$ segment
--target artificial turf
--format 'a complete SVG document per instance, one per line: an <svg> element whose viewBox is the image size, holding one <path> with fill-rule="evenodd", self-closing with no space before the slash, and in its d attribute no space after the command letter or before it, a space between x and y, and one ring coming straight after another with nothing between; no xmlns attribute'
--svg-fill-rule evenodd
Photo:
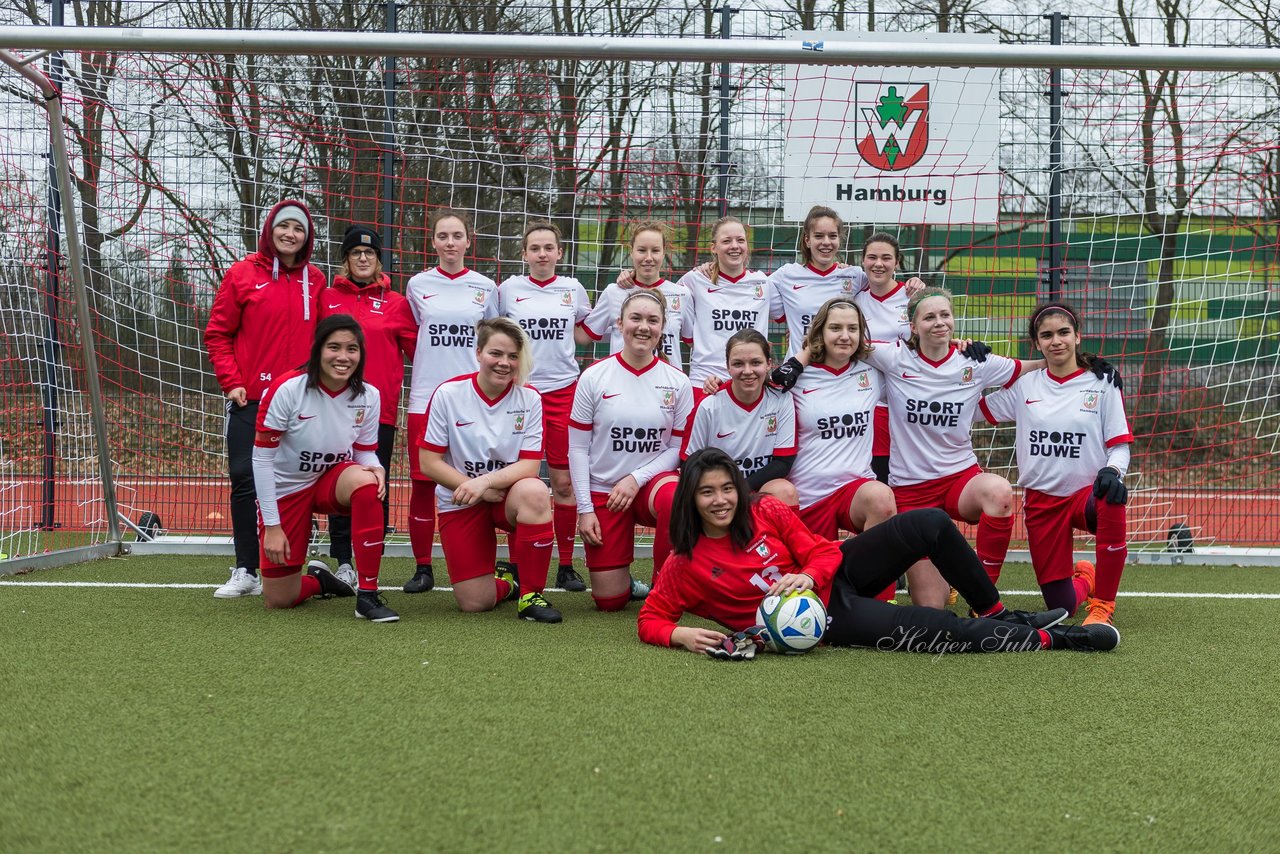
<svg viewBox="0 0 1280 854"><path fill-rule="evenodd" d="M3 587L0 596L0 851L667 850L951 851L1023 848L1049 850L1274 850L1280 805L1280 701L1272 637L1280 619L1280 599L1122 598L1116 615L1124 640L1115 653L934 656L823 649L801 657L762 656L749 663L722 663L641 644L634 635L635 604L622 614L596 614L588 594L548 594L566 617L558 627L517 621L510 603L487 615L459 615L448 592L387 596L402 622L373 626L352 617L352 599L310 603L295 612L265 612L258 598L217 602L209 589ZM139 581L219 584L225 577L225 558L134 557L24 575L11 581ZM1132 566L1123 585L1129 591L1280 593L1277 570ZM408 561L388 561L383 582L402 583L412 570ZM1007 589L1030 589L1027 568L1006 570ZM1009 597L1014 606L1034 607L1031 597Z"/></svg>

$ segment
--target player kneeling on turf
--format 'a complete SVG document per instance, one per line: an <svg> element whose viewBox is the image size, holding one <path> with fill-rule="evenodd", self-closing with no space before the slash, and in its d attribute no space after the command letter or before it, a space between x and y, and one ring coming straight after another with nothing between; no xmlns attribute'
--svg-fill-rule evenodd
<svg viewBox="0 0 1280 854"><path fill-rule="evenodd" d="M303 574L301 563L306 557L313 513L350 515L359 589L355 615L374 622L396 622L399 616L385 604L377 590L384 534L381 498L385 490L385 473L376 456L380 403L379 391L363 381L364 337L358 322L349 315L332 315L319 322L306 368L286 374L269 386L258 414L252 466L259 505L259 535L264 599L267 608L293 608L312 597L354 596L357 592L326 569L314 568Z"/></svg>
<svg viewBox="0 0 1280 854"><path fill-rule="evenodd" d="M425 436L417 437L422 474L435 483L439 532L455 597L462 611L488 611L500 601L519 595L517 617L535 622L560 623L563 616L543 596L554 537L549 489L537 476L543 453L543 412L540 394L524 385L532 365L532 353L526 336L516 321L503 317L481 321L476 328L478 371L444 382L436 389L427 408ZM500 570L495 579L496 533L498 529L508 532L512 560L519 568L519 580Z"/></svg>
<svg viewBox="0 0 1280 854"><path fill-rule="evenodd" d="M717 630L678 626L678 619L687 612L719 623L734 632L750 633L763 597L813 589L825 604L831 621L823 639L831 645L911 652L1008 652L1046 649L1111 650L1119 643L1119 633L1109 624L1061 627L1065 609L1032 613L1007 610L976 555L943 510L928 509L899 514L839 544L812 534L786 505L767 495L751 503L745 479L733 459L717 448L706 448L691 455L685 464L671 510L671 554L638 617L638 632L642 641L705 653L751 642L752 634L731 637ZM915 606L895 606L871 598L915 561L929 557L947 581L956 588L980 617L966 620L944 610Z"/></svg>

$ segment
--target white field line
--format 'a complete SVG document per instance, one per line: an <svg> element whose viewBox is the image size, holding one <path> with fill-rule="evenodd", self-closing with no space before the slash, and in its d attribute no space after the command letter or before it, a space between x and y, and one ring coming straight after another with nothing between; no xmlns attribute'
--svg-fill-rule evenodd
<svg viewBox="0 0 1280 854"><path fill-rule="evenodd" d="M80 588L132 588L155 589L192 589L197 590L216 589L220 584L121 582L73 581L6 581L0 581L0 586L13 587ZM1118 593L1118 597L1131 598L1214 599L1237 600L1280 600L1280 593L1210 593L1159 591L1122 591ZM1001 590L1002 596L1035 596L1041 593L1037 590ZM394 592L401 591L401 586L380 586L381 591ZM437 586L432 591L451 592L453 588ZM562 592L559 588L547 587L547 591Z"/></svg>

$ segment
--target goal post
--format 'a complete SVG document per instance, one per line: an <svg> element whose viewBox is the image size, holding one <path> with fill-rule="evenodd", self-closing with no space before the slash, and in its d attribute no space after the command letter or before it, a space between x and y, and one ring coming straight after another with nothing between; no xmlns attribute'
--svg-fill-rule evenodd
<svg viewBox="0 0 1280 854"><path fill-rule="evenodd" d="M223 438L225 405L204 354L201 335L223 270L256 246L261 216L280 197L302 197L315 215L317 263L332 276L344 227L359 222L385 234L394 286L432 263L426 215L446 204L476 213L472 266L498 280L522 270L517 241L527 219L552 219L566 234L565 268L595 296L625 264L627 224L655 218L671 226L675 275L705 259L708 234L722 204L751 225L752 266L770 270L795 259L799 224L783 210L791 158L830 147L826 126L797 141L794 99L817 99L817 112L857 127L851 103L834 101L839 70L941 67L950 84L996 79L997 170L989 183L935 179L936 191L966 185L970 207L992 210L992 222L939 221L880 212L849 227L845 259L856 264L862 240L876 228L896 234L907 258L905 271L955 292L962 335L987 340L1001 353L1030 358L1024 321L1035 302L1057 292L1083 310L1086 345L1122 367L1134 434L1130 526L1136 560L1280 563L1280 351L1280 201L1266 177L1280 174L1280 145L1261 108L1280 92L1280 52L1264 49L1160 46L922 43L804 37L731 39L297 31L273 19L259 29L1 27L5 149L0 152L0 434L0 573L133 549L231 551ZM1050 231L1049 108L1044 95L1050 69L1062 69L1057 230ZM983 467L1016 478L1010 429L974 428ZM393 525L404 532L408 493L401 429L391 482ZM52 50L64 51L68 74L60 87L36 69ZM888 176L873 189L878 212L897 203ZM60 209L47 204L51 161ZM69 289L50 285L49 256ZM51 461L43 426L57 433Z"/></svg>

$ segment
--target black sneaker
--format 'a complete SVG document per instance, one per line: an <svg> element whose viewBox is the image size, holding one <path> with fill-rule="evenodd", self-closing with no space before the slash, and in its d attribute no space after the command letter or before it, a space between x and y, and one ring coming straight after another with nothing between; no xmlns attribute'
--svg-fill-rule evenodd
<svg viewBox="0 0 1280 854"><path fill-rule="evenodd" d="M633 577L630 579L629 598L630 601L644 601L648 596L651 591L650 585Z"/></svg>
<svg viewBox="0 0 1280 854"><path fill-rule="evenodd" d="M558 567L556 579L556 586L568 592L583 592L588 588L581 577L576 571L572 565L562 565Z"/></svg>
<svg viewBox="0 0 1280 854"><path fill-rule="evenodd" d="M550 605L540 592L530 592L521 596L519 600L517 615L520 619L545 623L559 623L563 620L560 612Z"/></svg>
<svg viewBox="0 0 1280 854"><path fill-rule="evenodd" d="M395 622L399 620L399 615L387 606L381 594L376 591L368 591L362 590L358 593L355 613L356 617L378 623L384 623Z"/></svg>
<svg viewBox="0 0 1280 854"><path fill-rule="evenodd" d="M495 578L507 582L509 589L506 595L499 602L509 601L518 598L519 594L519 590L518 579L508 569L499 568L495 573Z"/></svg>
<svg viewBox="0 0 1280 854"><path fill-rule="evenodd" d="M1051 649L1059 649L1086 652L1107 651L1115 649L1120 641L1120 634L1114 626L1108 623L1094 623L1094 624L1074 626L1056 626L1047 630L1051 640Z"/></svg>
<svg viewBox="0 0 1280 854"><path fill-rule="evenodd" d="M519 582L519 572L516 564L509 561L496 561L495 566L495 573L501 576L508 574L515 580L517 586Z"/></svg>
<svg viewBox="0 0 1280 854"><path fill-rule="evenodd" d="M1062 608L1039 612L1033 612L1013 610L1006 607L999 614L989 615L987 618L1021 624L1037 629L1046 629L1057 625L1069 616L1069 612Z"/></svg>
<svg viewBox="0 0 1280 854"><path fill-rule="evenodd" d="M308 569L307 574L317 579L320 586L320 592L316 598L326 599L351 597L356 595L355 589L345 581L339 578L325 566L319 566L317 561L313 561Z"/></svg>
<svg viewBox="0 0 1280 854"><path fill-rule="evenodd" d="M429 564L417 566L414 575L411 580L404 585L403 590L406 593L413 594L427 592L433 589L434 585L433 565Z"/></svg>

